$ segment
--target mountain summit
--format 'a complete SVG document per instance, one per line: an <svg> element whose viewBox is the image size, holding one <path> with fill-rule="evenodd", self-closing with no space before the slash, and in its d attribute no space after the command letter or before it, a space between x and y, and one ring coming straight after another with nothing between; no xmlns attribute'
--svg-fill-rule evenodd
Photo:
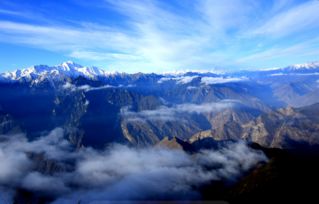
<svg viewBox="0 0 319 204"><path fill-rule="evenodd" d="M31 66L31 67L19 70L14 70L16 71L2 73L0 76L4 79L11 80L25 80L23 81L40 80L46 78L71 77L75 78L81 76L88 78L93 79L99 76L105 76L108 74L105 70L95 67L88 67L80 65L71 61L68 61L56 66L40 65Z"/></svg>

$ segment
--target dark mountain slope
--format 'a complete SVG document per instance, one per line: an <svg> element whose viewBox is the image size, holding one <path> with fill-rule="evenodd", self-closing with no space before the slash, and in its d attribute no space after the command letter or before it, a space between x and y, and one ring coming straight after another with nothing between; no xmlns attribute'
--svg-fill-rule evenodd
<svg viewBox="0 0 319 204"><path fill-rule="evenodd" d="M319 181L319 177L318 173L319 169L319 156L318 147L308 147L305 149L296 149L286 150L262 148L258 145L254 144L255 148L263 150L270 160L265 164L258 167L244 178L227 192L226 195L230 199L231 203L265 203L282 202L297 203L314 202L318 199L317 194L316 186Z"/></svg>

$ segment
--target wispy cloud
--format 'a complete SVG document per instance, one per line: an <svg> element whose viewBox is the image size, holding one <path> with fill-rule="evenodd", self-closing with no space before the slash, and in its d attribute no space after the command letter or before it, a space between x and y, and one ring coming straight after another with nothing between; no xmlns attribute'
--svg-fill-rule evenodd
<svg viewBox="0 0 319 204"><path fill-rule="evenodd" d="M35 46L44 46L41 48L55 51L59 50L63 51L87 49L93 48L97 49L101 49L107 47L108 49L112 49L112 45L119 44L117 48L128 49L130 44L129 39L123 34L119 32L117 33L114 31L109 31L107 27L99 28L89 25L84 26L75 28L74 27L60 26L55 25L53 26L49 26L35 25L23 23L19 23L8 21L0 21L0 27L2 30L1 34L6 34L7 37L6 40L11 40L15 42L27 44ZM9 35L13 33L16 35ZM120 44L121 43L126 43L124 44Z"/></svg>
<svg viewBox="0 0 319 204"><path fill-rule="evenodd" d="M194 79L198 77L199 76L181 76L177 77L163 77L160 79L159 79L157 83L162 83L166 81L176 81L177 84L185 84L189 83Z"/></svg>
<svg viewBox="0 0 319 204"><path fill-rule="evenodd" d="M10 10L4 9L0 9L0 14L4 14L15 15L20 16L21 14L22 13Z"/></svg>
<svg viewBox="0 0 319 204"><path fill-rule="evenodd" d="M188 103L184 104L180 104L172 107L162 106L156 109L150 110L145 110L137 112L132 111L127 107L121 109L121 115L128 121L144 121L148 120L159 121L168 121L181 120L182 118L178 115L182 113L191 114L204 114L217 112L234 106L240 101L232 100L223 100L219 102L204 103L202 104L194 104Z"/></svg>
<svg viewBox="0 0 319 204"><path fill-rule="evenodd" d="M296 43L292 45L285 46L275 45L269 49L256 51L257 52L253 52L249 55L237 60L238 63L248 63L252 61L269 61L273 64L279 60L284 59L291 58L292 55L296 59L302 59L303 57L310 56L314 56L319 55L319 38L317 37L316 37L311 39L307 39L302 42Z"/></svg>
<svg viewBox="0 0 319 204"><path fill-rule="evenodd" d="M289 35L293 35L299 32L303 32L319 28L319 24L317 23L319 20L319 12L318 14L319 6L319 1L307 1L304 3L299 5L292 8L279 13L268 20L264 22L264 24L254 30L253 29L253 33L259 35L270 35L274 37L283 37Z"/></svg>
<svg viewBox="0 0 319 204"><path fill-rule="evenodd" d="M118 87L110 85L106 85L95 87L93 87L89 85L85 85L77 86L68 82L66 82L62 87L63 89L73 91L82 91L87 92L97 90L99 90L112 88L116 88Z"/></svg>
<svg viewBox="0 0 319 204"><path fill-rule="evenodd" d="M9 42L54 51L79 60L102 63L108 68L123 71L162 71L175 69L210 69L218 67L259 66L269 66L267 55L264 59L264 53L276 55L278 49L286 50L298 44L302 48L293 52L288 51L281 60L275 59L273 63L290 63L297 56L299 61L315 57L318 53L304 40L318 35L319 29L318 23L319 17L317 10L319 9L319 1L296 2L292 0L269 1L265 2L259 1L228 0L224 1L213 1L205 0L171 3L155 0L145 0L139 1L133 0L113 1L99 1L99 9L105 9L105 13L112 12L116 15L113 20L119 23L114 24L84 20L62 21L48 15L56 21L49 22L44 20L32 21L0 20L0 35L3 42ZM11 15L21 15L22 11L12 11L3 9L0 13ZM108 15L102 15L98 17L108 19Z"/></svg>
<svg viewBox="0 0 319 204"><path fill-rule="evenodd" d="M87 92L99 90L117 88L130 88L135 86L133 85L126 85L128 86L120 85L116 86L110 85L94 86L86 85L88 84L77 86L68 82L66 82L62 87L63 89L68 90L73 92L76 91L82 91Z"/></svg>
<svg viewBox="0 0 319 204"><path fill-rule="evenodd" d="M207 85L216 84L220 84L234 82L238 82L248 80L248 78L244 77L202 77L201 79L201 83Z"/></svg>

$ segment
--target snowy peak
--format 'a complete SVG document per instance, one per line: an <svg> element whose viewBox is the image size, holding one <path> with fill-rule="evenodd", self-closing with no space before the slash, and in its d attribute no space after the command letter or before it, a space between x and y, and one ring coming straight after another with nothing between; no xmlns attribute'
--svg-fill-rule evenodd
<svg viewBox="0 0 319 204"><path fill-rule="evenodd" d="M216 82L216 80L227 82L235 80L236 81L253 77L273 76L290 75L319 75L319 61L309 63L292 65L284 68L278 68L261 70L251 71L243 71L231 73L222 73L206 71L189 71L189 70L156 74L146 74L142 73L130 74L115 72L108 72L97 67L88 67L80 65L71 61L67 61L55 66L41 65L37 65L27 68L10 72L7 72L0 74L0 81L9 81L33 82L38 83L45 80L62 80L66 78L75 78L81 76L89 79L108 78L112 79L113 81L118 79L131 78L135 79L141 77L154 77L158 78L158 83L169 81L176 81L176 83L181 84L189 83L196 78L200 78L209 79L209 82Z"/></svg>
<svg viewBox="0 0 319 204"><path fill-rule="evenodd" d="M67 62L63 62L60 66L61 66L67 70L73 69L76 68L83 67L83 66L76 63L72 61L65 61Z"/></svg>
<svg viewBox="0 0 319 204"><path fill-rule="evenodd" d="M65 74L69 76L77 77L78 76L82 76L90 78L94 78L98 76L105 76L107 73L103 70L96 67L86 67L75 63L71 61L67 61L58 66L58 69L63 70L64 73L62 74Z"/></svg>
<svg viewBox="0 0 319 204"><path fill-rule="evenodd" d="M6 72L1 74L0 77L7 80L28 80L26 81L35 80L41 81L46 78L67 77L75 77L82 76L88 78L93 79L99 76L105 76L108 74L105 71L96 67L86 67L75 63L70 61L66 61L68 62L64 62L61 64L56 66L38 65L37 65L27 68L10 72Z"/></svg>
<svg viewBox="0 0 319 204"><path fill-rule="evenodd" d="M314 69L319 68L319 61L315 62L301 64L297 64L293 65L287 67L286 69L291 69L295 70L302 69Z"/></svg>
<svg viewBox="0 0 319 204"><path fill-rule="evenodd" d="M75 78L80 76L85 77L91 79L95 79L101 77L124 77L128 75L135 77L139 74L140 75L153 75L151 74L138 73L136 74L129 74L117 72L108 72L104 70L97 67L89 67L83 66L71 61L66 61L59 65L53 66L41 65L37 65L23 69L10 72L7 72L0 74L0 79L8 81L30 81L38 83L46 79L63 79L67 77ZM175 78L176 77L185 78L185 80L189 80L196 77L201 76L217 76L217 74L207 71L194 71L186 70L188 71L170 72L172 73L155 74L155 75Z"/></svg>
<svg viewBox="0 0 319 204"><path fill-rule="evenodd" d="M298 75L302 76L303 75L308 76L319 75L319 61L317 61L313 62L300 64L296 64L281 68L273 68L263 69L258 72L259 71L255 71L251 72L258 76L266 75L270 76L274 76L293 75Z"/></svg>

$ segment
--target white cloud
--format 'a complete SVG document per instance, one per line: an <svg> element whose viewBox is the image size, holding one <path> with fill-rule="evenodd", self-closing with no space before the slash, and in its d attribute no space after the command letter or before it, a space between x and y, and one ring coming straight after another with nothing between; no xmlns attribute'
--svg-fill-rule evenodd
<svg viewBox="0 0 319 204"><path fill-rule="evenodd" d="M24 151L18 151L13 147L11 151L9 146L5 147L1 144L0 153L1 164L0 167L0 184L6 184L10 182L13 184L17 183L22 176L24 176L24 172L31 168L31 163L23 152Z"/></svg>
<svg viewBox="0 0 319 204"><path fill-rule="evenodd" d="M63 177L59 177L59 175L55 176L49 175L45 175L41 173L37 172L29 172L23 179L21 184L23 188L33 191L38 192L48 193L49 192L54 195L59 195L63 193L67 193L70 189L69 188L65 186L65 182L63 181Z"/></svg>
<svg viewBox="0 0 319 204"><path fill-rule="evenodd" d="M33 192L39 192L59 198L55 203L75 203L80 200L84 203L97 201L114 200L146 199L159 197L176 198L181 195L187 195L191 198L198 195L194 187L216 180L229 181L236 180L244 172L250 169L259 162L263 162L268 159L260 152L254 151L241 142L227 145L219 150L206 150L193 154L189 154L181 150L172 150L158 147L140 148L134 148L122 145L113 144L104 150L96 150L89 148L85 148L75 151L67 140L63 139L63 129L57 128L46 135L33 141L28 141L24 135L0 135L0 158L2 162L0 168L0 193L8 200L15 188L27 189ZM69 170L55 171L46 173L37 168L42 160L32 159L29 153L37 153L45 155L44 159L49 158L61 165L67 166L72 165ZM6 190L1 189L5 186Z"/></svg>
<svg viewBox="0 0 319 204"><path fill-rule="evenodd" d="M224 14L230 13L227 7L217 8L214 12L201 10L207 8L207 6L199 6L197 11L193 10L193 16L187 16L179 15L173 11L169 10L166 5L162 2L154 0L146 1L137 1L125 0L123 1L107 1L110 8L115 10L120 14L126 17L125 21L129 27L124 28L104 26L90 23L84 23L74 26L64 26L60 24L40 25L22 23L6 21L0 21L0 34L7 42L20 43L29 45L58 52L64 52L65 55L85 60L100 61L107 62L108 68L119 70L146 70L151 69L158 71L177 69L189 67L203 69L208 67L210 69L215 66L210 59L217 59L212 52L207 54L207 50L224 41L222 36L215 36L216 30L212 30L214 24L214 28L228 28L228 26L222 26ZM242 8L245 4L239 1L231 1L230 6L235 2L234 8ZM211 15L206 15L207 13L211 14L218 10L220 16L212 21ZM230 23L232 18L229 17L226 24L239 25L238 23ZM191 3L190 8L197 7L195 3ZM198 4L205 4L203 0ZM233 18L238 22L238 18Z"/></svg>
<svg viewBox="0 0 319 204"><path fill-rule="evenodd" d="M288 62L292 57L302 55L298 60L306 59L317 56L317 47L313 44L308 44L292 53L283 51L316 35L318 27L319 16L317 12L319 1L296 2L288 0L272 1L265 7L265 2L237 0L217 1L202 0L177 3L173 6L168 3L156 0L148 0L136 1L132 0L114 1L107 0L99 6L106 8L106 14L111 10L121 17L124 26L94 24L90 22L47 22L44 18L30 23L22 23L18 21L0 21L0 41L26 45L56 52L85 61L95 62L110 69L130 72L145 71L166 71L174 69L212 69L217 67L228 68L252 66L259 66L273 55L277 63ZM9 15L15 15L5 9L0 11ZM280 38L282 43L277 43ZM284 39L287 35L290 39ZM276 57L278 53L282 57ZM262 66L273 66L266 64Z"/></svg>
<svg viewBox="0 0 319 204"><path fill-rule="evenodd" d="M121 115L128 121L137 121L141 122L146 120L161 121L170 121L179 120L183 119L177 115L181 113L186 113L190 114L194 113L201 114L205 114L220 111L234 106L234 105L240 101L232 100L222 100L224 101L199 104L191 104L189 103L176 105L171 107L163 106L153 110L145 110L137 112L129 111L129 107L121 108Z"/></svg>
<svg viewBox="0 0 319 204"><path fill-rule="evenodd" d="M63 152L65 151L69 151L70 146L68 141L64 137L64 130L61 128L56 128L49 133L46 137L41 137L31 142L26 139L25 135L21 134L8 136L4 136L0 135L4 142L0 142L0 150L8 152L3 154L4 155L10 156L10 153L20 152L22 155L25 152L46 153L46 157L50 159L55 159L57 160L61 158L66 158ZM21 155L21 161L23 158ZM14 152L9 152L12 150ZM23 165L23 162L20 163Z"/></svg>
<svg viewBox="0 0 319 204"><path fill-rule="evenodd" d="M240 0L228 0L220 1L202 0L198 2L197 8L210 28L214 33L214 35L224 35L227 30L232 29L240 29L246 25L250 20L250 15L256 12L256 7L258 6L256 2L251 0L246 1Z"/></svg>
<svg viewBox="0 0 319 204"><path fill-rule="evenodd" d="M259 50L237 60L238 63L248 63L254 61L266 61L268 62L264 62L262 66L266 66L266 63L269 67L273 67L276 66L276 61L288 58L290 59L288 64L285 65L287 65L296 63L301 59L308 56L314 56L319 55L318 45L319 41L319 40L318 36L314 38L301 41L303 42L295 43L295 44L283 47L279 45L275 45L265 50Z"/></svg>
<svg viewBox="0 0 319 204"><path fill-rule="evenodd" d="M194 79L198 77L199 76L179 76L177 77L164 77L160 79L159 79L157 83L163 83L163 82L172 80L176 81L177 84L185 84L189 83Z"/></svg>
<svg viewBox="0 0 319 204"><path fill-rule="evenodd" d="M67 82L61 87L64 89L72 91L83 91L87 92L92 91L106 89L113 88L117 88L117 86L114 86L110 85L106 85L95 87L93 87L89 85L85 85L77 86L73 84L69 83L71 82ZM120 86L118 86L118 87L122 87Z"/></svg>
<svg viewBox="0 0 319 204"><path fill-rule="evenodd" d="M4 9L0 9L0 13L2 14L17 15L18 16L22 14L20 13L15 11Z"/></svg>
<svg viewBox="0 0 319 204"><path fill-rule="evenodd" d="M136 61L141 60L141 58L135 55L119 53L105 53L90 51L72 51L69 56L72 57L80 59L94 60L99 61L108 60L106 61L119 60L123 60Z"/></svg>
<svg viewBox="0 0 319 204"><path fill-rule="evenodd" d="M102 153L89 155L83 160L78 165L77 171L79 180L82 186L91 187L86 191L80 191L66 197L58 199L55 203L68 203L80 200L85 203L90 202L96 202L108 200L135 200L155 198L161 198L164 194L166 198L174 199L178 199L180 194L186 195L185 199L199 196L193 189L200 185L210 181L219 180L235 180L244 172L248 170L259 162L267 160L265 156L259 152L255 152L250 149L243 143L232 144L218 151L206 150L193 155L190 155L180 150L173 150L157 148L137 149L119 145L114 146L107 151ZM207 171L205 167L217 167Z"/></svg>
<svg viewBox="0 0 319 204"><path fill-rule="evenodd" d="M146 120L151 120L158 121L156 120L165 121L172 121L176 120L176 114L174 108L169 108L165 106L162 106L157 109L153 110L145 110L138 112L134 112L129 110L129 107L127 107L121 108L121 114L125 119L125 120L133 122L135 121L142 122Z"/></svg>
<svg viewBox="0 0 319 204"><path fill-rule="evenodd" d="M194 90L199 88L200 87L193 86L189 86L188 85L187 90Z"/></svg>
<svg viewBox="0 0 319 204"><path fill-rule="evenodd" d="M298 32L304 32L305 29L319 28L318 22L319 20L319 12L318 14L319 6L319 1L306 1L306 2L282 12L281 12L274 16L266 22L260 27L253 31L254 34L271 35L275 37L280 37L294 34Z"/></svg>
<svg viewBox="0 0 319 204"><path fill-rule="evenodd" d="M233 100L223 100L219 102L204 103L202 104L181 104L176 106L176 111L179 112L196 113L200 114L201 113L209 113L213 112L220 111L227 108L233 107L239 101Z"/></svg>
<svg viewBox="0 0 319 204"><path fill-rule="evenodd" d="M236 77L225 77L227 78L223 77L202 77L201 79L201 83L207 85L216 84L220 84L233 82L237 82L247 80L249 79L245 77L238 78Z"/></svg>

